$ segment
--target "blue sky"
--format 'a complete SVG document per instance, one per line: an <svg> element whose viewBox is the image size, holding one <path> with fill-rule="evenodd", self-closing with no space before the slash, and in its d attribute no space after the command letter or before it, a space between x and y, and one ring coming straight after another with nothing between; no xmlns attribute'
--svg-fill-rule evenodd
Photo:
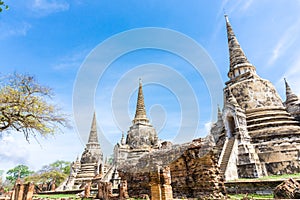
<svg viewBox="0 0 300 200"><path fill-rule="evenodd" d="M0 65L2 74L16 72L34 74L41 84L51 86L56 94L54 101L62 107L65 112L70 114L73 128L64 130L63 134L59 133L54 137L32 139L28 144L20 134L12 133L3 137L0 143L0 169L8 169L18 164L26 164L36 171L44 165L60 159L71 161L82 153L92 118L91 108L97 112L98 131L102 133L101 137L103 150L108 154L114 144L120 139L122 131L127 132L135 112L136 92L139 78L143 79L145 100L149 118L157 129L160 138L171 140L175 138L180 128L188 134L187 138L204 136L210 122L215 119L216 102L222 106L222 90L215 91L221 95L212 103L207 79L226 81L228 68L228 53L224 14L225 9L241 45L250 62L256 66L257 72L261 77L269 80L274 84L282 98L285 99L283 77L286 77L295 93L300 95L300 57L300 1L272 0L259 1L255 0L242 1L236 0L212 1L203 1L193 0L184 2L179 0L167 1L140 1L136 0L126 1L91 1L75 0L71 1L57 0L30 0L26 1L6 0L11 9L0 14L0 50L1 60ZM146 27L155 27L173 30L185 35L198 43L207 53L214 63L219 75L205 78L186 60L174 53L158 49L145 48L130 52L115 59L101 76L94 92L94 105L81 105L79 113L74 112L73 98L74 86L82 68L94 51L101 46L102 42L125 31ZM178 41L173 40L174 46L185 46ZM162 42L167 40L172 42L170 38L162 36ZM74 114L80 116L79 121L73 119ZM129 44L135 41L125 41ZM107 53L113 50L107 48ZM96 63L100 68L102 63ZM87 75L86 82L90 81ZM97 55L100 60L102 55ZM195 52L187 52L191 55Z"/></svg>

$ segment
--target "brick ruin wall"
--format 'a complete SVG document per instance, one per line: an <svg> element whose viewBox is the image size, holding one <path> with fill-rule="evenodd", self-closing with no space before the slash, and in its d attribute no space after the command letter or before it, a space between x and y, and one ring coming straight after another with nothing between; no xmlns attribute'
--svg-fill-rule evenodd
<svg viewBox="0 0 300 200"><path fill-rule="evenodd" d="M183 153L181 156L161 168L168 166L170 170L171 180L171 185L174 198L182 198L221 199L226 195L226 191L223 178L221 176L214 153L210 150L205 155L202 148L202 143L192 143ZM128 184L128 193L130 197L139 197L147 195L151 198L151 190L153 190L150 185L154 186L153 173L158 168L152 168L152 171L146 171L136 170L132 172L120 170L119 173L122 179L126 179ZM164 185L161 180L157 179L157 184Z"/></svg>

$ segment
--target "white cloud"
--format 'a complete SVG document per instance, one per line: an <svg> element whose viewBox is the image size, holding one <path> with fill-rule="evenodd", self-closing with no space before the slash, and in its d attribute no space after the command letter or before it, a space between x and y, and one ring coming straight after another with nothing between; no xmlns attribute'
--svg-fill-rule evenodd
<svg viewBox="0 0 300 200"><path fill-rule="evenodd" d="M53 66L54 71L55 70L59 70L58 71L62 70L66 70L70 69L79 68L87 54L88 54L90 50L80 50L80 51L63 56L58 62L60 63Z"/></svg>
<svg viewBox="0 0 300 200"><path fill-rule="evenodd" d="M204 138L206 136L210 133L211 125L212 127L213 122L209 121L210 122L207 122L199 126L200 128L199 130L198 128L197 135L196 133L195 138L200 138L198 137Z"/></svg>
<svg viewBox="0 0 300 200"><path fill-rule="evenodd" d="M26 36L26 35L28 31L31 27L31 25L29 23L25 22L14 22L6 23L2 22L1 24L0 22L0 29L6 31L1 31L0 34L0 39L7 38L7 37L20 36Z"/></svg>
<svg viewBox="0 0 300 200"><path fill-rule="evenodd" d="M246 1L246 2L242 7L241 5L241 10L244 11L245 11L250 8L250 7L254 1L253 0L250 0Z"/></svg>
<svg viewBox="0 0 300 200"><path fill-rule="evenodd" d="M273 49L272 55L269 60L268 62L268 66L272 65L276 60L280 57L293 45L295 41L298 37L298 33L300 28L300 19L299 21L295 23L287 29Z"/></svg>
<svg viewBox="0 0 300 200"><path fill-rule="evenodd" d="M205 128L206 134L208 134L210 132L212 124L214 123L212 122L207 122L207 124L206 122L204 126Z"/></svg>
<svg viewBox="0 0 300 200"><path fill-rule="evenodd" d="M225 11L226 14L232 15L230 14L233 13L244 12L250 8L254 1L253 0L243 1L234 1L224 0L221 6L221 8L218 14L219 17L222 12L223 15Z"/></svg>
<svg viewBox="0 0 300 200"><path fill-rule="evenodd" d="M80 142L77 135L72 131L68 131L66 129L64 134L57 134L53 137L49 137L45 138L41 137L37 134L36 139L32 137L30 139L30 144L26 141L22 133L18 132L13 132L8 135L4 135L0 140L0 170L6 171L20 164L27 165L30 169L35 171L39 170L43 166L54 162L57 160L73 161L77 156L81 154L84 148Z"/></svg>
<svg viewBox="0 0 300 200"><path fill-rule="evenodd" d="M4 169L6 171L11 168L17 166L15 165L24 164L28 164L28 158L30 155L24 144L20 144L12 135L3 135L3 136L0 140L0 169Z"/></svg>
<svg viewBox="0 0 300 200"><path fill-rule="evenodd" d="M35 12L41 16L45 16L51 14L51 13L60 12L68 10L70 5L68 3L64 1L50 0L34 0L33 3L33 4L31 9Z"/></svg>
<svg viewBox="0 0 300 200"><path fill-rule="evenodd" d="M286 78L294 93L298 95L299 97L300 93L300 88L298 87L296 87L300 85L300 78L299 80L300 72L300 59L296 56L300 54L296 54L294 63L291 66L283 75L277 82L276 85L280 89L285 91L283 79Z"/></svg>

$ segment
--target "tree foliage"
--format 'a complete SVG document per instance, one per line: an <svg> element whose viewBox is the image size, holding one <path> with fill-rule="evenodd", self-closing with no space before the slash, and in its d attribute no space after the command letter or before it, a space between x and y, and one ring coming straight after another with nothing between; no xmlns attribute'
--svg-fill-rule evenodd
<svg viewBox="0 0 300 200"><path fill-rule="evenodd" d="M0 0L0 12L4 11L3 10L3 9L8 10L9 9L8 5L6 5L4 1Z"/></svg>
<svg viewBox="0 0 300 200"><path fill-rule="evenodd" d="M40 85L33 76L14 73L13 75L3 76L0 80L0 137L3 131L14 130L22 132L28 141L30 135L35 135L35 131L44 136L55 133L61 126L66 126L67 124L66 116L60 113L60 109L55 105L49 102L53 95L50 88Z"/></svg>
<svg viewBox="0 0 300 200"><path fill-rule="evenodd" d="M59 171L51 170L53 171L43 172L44 173L39 172L25 178L25 181L28 182L34 182L35 184L50 183L53 181L55 181L55 183L57 186L61 184L67 177L67 175Z"/></svg>
<svg viewBox="0 0 300 200"><path fill-rule="evenodd" d="M71 163L67 161L65 161L59 160L51 164L50 165L57 170L58 170L67 175L71 174L70 173L70 169Z"/></svg>
<svg viewBox="0 0 300 200"><path fill-rule="evenodd" d="M25 178L25 181L29 181L33 182L37 184L45 183L49 183L55 181L55 183L57 186L59 185L66 179L70 172L70 162L59 160L55 162L48 165L43 166L42 169L32 175Z"/></svg>
<svg viewBox="0 0 300 200"><path fill-rule="evenodd" d="M6 174L7 174L6 179L10 181L13 185L14 184L18 177L23 178L24 178L34 173L33 171L29 170L28 166L24 165L19 165L15 167L9 170L8 170Z"/></svg>
<svg viewBox="0 0 300 200"><path fill-rule="evenodd" d="M58 171L67 175L71 174L70 173L70 167L71 163L67 161L59 160L56 161L48 165L43 166L41 170L39 171L41 172Z"/></svg>

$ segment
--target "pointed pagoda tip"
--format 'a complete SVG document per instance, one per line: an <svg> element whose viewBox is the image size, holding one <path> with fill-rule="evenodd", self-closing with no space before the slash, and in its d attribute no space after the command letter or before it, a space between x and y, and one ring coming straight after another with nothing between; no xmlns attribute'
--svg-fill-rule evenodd
<svg viewBox="0 0 300 200"><path fill-rule="evenodd" d="M286 103L288 104L294 102L298 102L299 100L298 96L294 93L293 92L291 88L286 80L286 78L284 78L286 90Z"/></svg>
<svg viewBox="0 0 300 200"><path fill-rule="evenodd" d="M91 126L90 133L88 141L88 143L94 143L94 142L98 143L97 128L96 114L95 110L94 112Z"/></svg>
<svg viewBox="0 0 300 200"><path fill-rule="evenodd" d="M290 87L285 77L284 76L285 87L286 85L286 90L290 90Z"/></svg>
<svg viewBox="0 0 300 200"><path fill-rule="evenodd" d="M142 81L140 77L139 80L139 84L138 93L136 109L135 118L134 117L133 123L134 123L141 120L146 122L150 121L147 118L146 113L144 101L143 90Z"/></svg>
<svg viewBox="0 0 300 200"><path fill-rule="evenodd" d="M224 11L224 15L226 23L229 23L229 19L228 16Z"/></svg>
<svg viewBox="0 0 300 200"><path fill-rule="evenodd" d="M96 126L96 112L94 110L92 122L92 127Z"/></svg>
<svg viewBox="0 0 300 200"><path fill-rule="evenodd" d="M229 59L230 63L229 64L229 69L228 76L231 80L245 72L252 71L252 73L256 73L256 69L255 68L248 60L248 59L242 49L236 37L232 27L229 21L228 15L224 13L224 15L226 22L227 35L229 52ZM239 69L244 68L243 72L241 73Z"/></svg>

